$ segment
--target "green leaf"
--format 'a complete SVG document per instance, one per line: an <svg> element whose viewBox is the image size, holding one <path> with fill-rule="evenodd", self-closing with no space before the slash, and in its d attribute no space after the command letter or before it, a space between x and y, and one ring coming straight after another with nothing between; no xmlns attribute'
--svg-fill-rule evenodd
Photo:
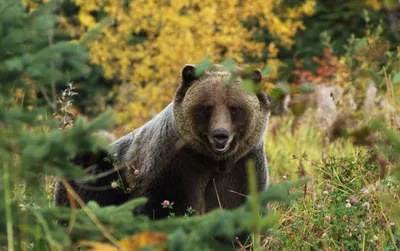
<svg viewBox="0 0 400 251"><path fill-rule="evenodd" d="M234 70L235 66L235 61L234 59L230 59L228 60L224 60L222 63L222 64L227 70L232 71Z"/></svg>
<svg viewBox="0 0 400 251"><path fill-rule="evenodd" d="M290 85L287 83L281 82L277 84L277 86L283 93L287 94L291 93L292 89Z"/></svg>
<svg viewBox="0 0 400 251"><path fill-rule="evenodd" d="M396 83L400 81L400 72L398 72L398 73L394 75L393 79L393 83Z"/></svg>
<svg viewBox="0 0 400 251"><path fill-rule="evenodd" d="M22 57L14 57L10 59L9 59L4 62L4 64L10 72L11 71L22 71L23 67Z"/></svg>
<svg viewBox="0 0 400 251"><path fill-rule="evenodd" d="M254 85L252 80L246 79L244 81L243 79L242 86L243 90L247 93L254 93Z"/></svg>
<svg viewBox="0 0 400 251"><path fill-rule="evenodd" d="M264 69L262 71L262 75L264 76L268 75L272 73L273 69L272 67L268 65L269 66L264 67Z"/></svg>
<svg viewBox="0 0 400 251"><path fill-rule="evenodd" d="M212 64L209 58L207 58L205 59L198 64L196 65L195 74L197 76L199 76L205 72L206 70L212 66Z"/></svg>
<svg viewBox="0 0 400 251"><path fill-rule="evenodd" d="M271 98L276 99L280 98L283 94L283 93L280 89L274 88L275 89L271 89L268 94Z"/></svg>
<svg viewBox="0 0 400 251"><path fill-rule="evenodd" d="M311 83L304 83L299 87L299 91L302 93L306 93L311 92L313 87Z"/></svg>

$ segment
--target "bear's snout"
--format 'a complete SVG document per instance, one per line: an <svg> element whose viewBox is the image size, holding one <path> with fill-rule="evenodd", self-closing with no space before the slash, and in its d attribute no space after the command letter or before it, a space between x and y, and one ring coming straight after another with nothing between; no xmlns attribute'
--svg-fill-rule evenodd
<svg viewBox="0 0 400 251"><path fill-rule="evenodd" d="M217 143L221 145L225 145L227 142L229 138L229 132L227 130L223 129L215 129L212 134L213 138L216 142Z"/></svg>
<svg viewBox="0 0 400 251"><path fill-rule="evenodd" d="M220 128L213 130L212 135L212 142L211 142L215 151L221 153L227 151L229 147L229 142L230 136L229 132L226 129Z"/></svg>

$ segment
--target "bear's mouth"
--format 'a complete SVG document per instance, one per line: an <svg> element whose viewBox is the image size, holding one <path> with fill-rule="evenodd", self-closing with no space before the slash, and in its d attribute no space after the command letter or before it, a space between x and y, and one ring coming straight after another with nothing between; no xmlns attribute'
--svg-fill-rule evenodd
<svg viewBox="0 0 400 251"><path fill-rule="evenodd" d="M212 148L215 152L219 153L223 153L229 150L229 148L230 144L228 143L225 144L211 143Z"/></svg>
<svg viewBox="0 0 400 251"><path fill-rule="evenodd" d="M217 142L210 137L208 137L208 139L210 147L215 153L220 154L226 153L226 152L230 149L233 138L232 136L227 142L222 144Z"/></svg>

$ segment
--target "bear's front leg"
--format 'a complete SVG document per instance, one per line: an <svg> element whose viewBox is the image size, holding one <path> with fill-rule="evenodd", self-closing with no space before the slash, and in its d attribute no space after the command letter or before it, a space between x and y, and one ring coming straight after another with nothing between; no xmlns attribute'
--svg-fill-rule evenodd
<svg viewBox="0 0 400 251"><path fill-rule="evenodd" d="M90 176L81 178L83 179L69 179L68 181L72 188L84 203L88 203L90 201L96 201L100 206L119 205L124 203L129 200L130 194L123 188L126 187L126 182L119 177L121 177L112 163L108 159L108 153L103 151L96 153L87 153L78 155L71 161L75 164L79 166L87 172L91 176L89 180L84 180ZM67 194L67 190L62 183L61 180L57 180L54 198L56 206L66 206L70 207L70 199Z"/></svg>

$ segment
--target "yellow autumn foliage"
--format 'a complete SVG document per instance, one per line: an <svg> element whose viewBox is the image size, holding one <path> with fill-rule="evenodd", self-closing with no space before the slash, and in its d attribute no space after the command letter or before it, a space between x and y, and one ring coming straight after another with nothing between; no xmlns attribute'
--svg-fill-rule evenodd
<svg viewBox="0 0 400 251"><path fill-rule="evenodd" d="M374 10L378 10L382 8L382 1L378 0L365 0L364 4L366 5L364 6L369 6L373 8Z"/></svg>
<svg viewBox="0 0 400 251"><path fill-rule="evenodd" d="M142 232L123 239L117 242L118 247L110 244L100 242L90 241L81 241L80 244L85 246L89 246L91 247L90 251L134 251L139 250L145 247L152 246L164 246L167 240L167 235L163 233ZM156 248L152 250L156 251L164 251L167 249L162 247Z"/></svg>
<svg viewBox="0 0 400 251"><path fill-rule="evenodd" d="M185 63L196 63L207 57L213 62L219 62L225 59L234 59L239 65L256 58L259 69L269 64L274 70L275 75L281 63L277 58L279 50L278 45L290 48L293 44L293 37L299 29L304 29L301 17L312 14L317 0L307 0L288 8L281 0L256 0L250 1L228 0L213 1L209 0L193 0L189 1L175 0L164 1L148 0L74 0L80 7L78 19L88 30L96 24L91 14L101 9L115 18L115 24L104 29L102 38L89 44L92 63L102 65L106 77L119 79L123 84L120 90L117 108L117 119L129 129L140 126L156 114L171 101L175 90L179 82L180 72ZM273 42L265 42L266 33L273 38Z"/></svg>
<svg viewBox="0 0 400 251"><path fill-rule="evenodd" d="M239 65L257 62L256 67L263 68L268 64L274 70L269 76L269 81L264 84L266 88L271 85L270 80L277 79L278 69L284 64L278 59L279 47L291 47L294 43L293 38L298 30L304 29L302 17L313 14L317 0L307 0L290 4L282 0L255 0L251 1L225 0L214 1L208 0L193 0L189 1L175 0L162 1L158 0L72 0L80 7L77 18L79 22L78 26L68 23L64 17L60 16L60 26L65 27L75 35L93 28L97 23L95 15L102 12L114 18L114 24L102 30L102 37L92 42L89 46L92 63L102 66L104 76L123 83L119 90L118 102L115 108L118 121L128 130L138 127L150 119L165 107L172 99L175 90L179 82L180 72L185 63L196 63L207 57L213 62L220 62L224 59L234 59ZM379 0L363 0L362 5L378 9L382 7ZM39 3L47 2L44 0L24 0L25 5L35 9Z"/></svg>

